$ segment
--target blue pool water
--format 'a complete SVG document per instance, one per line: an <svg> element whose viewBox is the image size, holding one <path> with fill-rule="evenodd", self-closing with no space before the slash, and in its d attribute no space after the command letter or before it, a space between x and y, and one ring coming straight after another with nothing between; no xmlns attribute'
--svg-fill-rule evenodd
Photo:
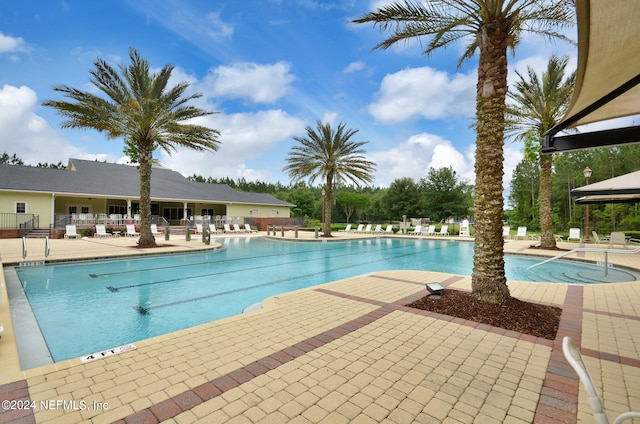
<svg viewBox="0 0 640 424"><path fill-rule="evenodd" d="M15 268L53 358L58 361L84 355L240 313L247 306L274 295L331 281L381 270L404 269L428 270L467 275L472 273L473 243L439 240L375 239L322 243L285 242L255 238L227 238L214 240L227 248L217 251L115 260L81 262ZM625 270L611 269L606 280L602 268L573 262L557 261L530 270L526 268L542 259L517 256L506 256L507 278L511 280L589 283L635 280L636 276Z"/></svg>

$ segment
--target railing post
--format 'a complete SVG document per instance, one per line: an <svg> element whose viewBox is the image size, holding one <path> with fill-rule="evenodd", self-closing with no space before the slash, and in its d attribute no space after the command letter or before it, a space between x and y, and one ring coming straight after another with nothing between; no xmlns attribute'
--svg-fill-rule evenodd
<svg viewBox="0 0 640 424"><path fill-rule="evenodd" d="M281 225L281 236L284 237L284 225Z"/></svg>
<svg viewBox="0 0 640 424"><path fill-rule="evenodd" d="M45 257L48 257L50 252L50 243L49 238L47 235L45 238Z"/></svg>
<svg viewBox="0 0 640 424"><path fill-rule="evenodd" d="M608 275L608 253L606 250L604 253L604 276L607 277Z"/></svg>
<svg viewBox="0 0 640 424"><path fill-rule="evenodd" d="M294 227L295 238L298 238L298 227L296 224Z"/></svg>
<svg viewBox="0 0 640 424"><path fill-rule="evenodd" d="M190 241L191 240L190 227L187 222L185 225L186 232L185 239L186 241Z"/></svg>
<svg viewBox="0 0 640 424"><path fill-rule="evenodd" d="M315 229L315 238L317 239L319 236L319 227L316 226Z"/></svg>
<svg viewBox="0 0 640 424"><path fill-rule="evenodd" d="M22 239L22 258L25 259L27 255L27 248L26 241L26 237L23 236Z"/></svg>

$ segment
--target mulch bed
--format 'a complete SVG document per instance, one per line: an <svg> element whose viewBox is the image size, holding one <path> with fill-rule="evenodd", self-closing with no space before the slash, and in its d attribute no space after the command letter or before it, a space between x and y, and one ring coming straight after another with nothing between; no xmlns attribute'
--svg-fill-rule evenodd
<svg viewBox="0 0 640 424"><path fill-rule="evenodd" d="M551 340L555 339L558 328L562 310L556 307L527 302L512 298L504 304L493 304L479 301L468 292L446 288L439 296L428 295L406 306L464 319Z"/></svg>

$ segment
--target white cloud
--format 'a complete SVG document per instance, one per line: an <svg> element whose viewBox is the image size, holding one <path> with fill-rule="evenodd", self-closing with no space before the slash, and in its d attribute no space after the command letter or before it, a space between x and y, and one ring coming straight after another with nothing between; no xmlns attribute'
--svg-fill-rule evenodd
<svg viewBox="0 0 640 424"><path fill-rule="evenodd" d="M208 95L234 98L247 99L256 103L272 103L288 94L291 83L296 79L290 72L290 64L281 61L270 65L265 65L244 62L215 68L206 76L202 83Z"/></svg>
<svg viewBox="0 0 640 424"><path fill-rule="evenodd" d="M359 62L353 62L348 65L344 70L345 73L348 73L360 71L365 69L366 67L365 63L361 61L357 61Z"/></svg>
<svg viewBox="0 0 640 424"><path fill-rule="evenodd" d="M387 150L369 153L369 159L376 163L375 185L379 186L388 187L393 180L408 177L417 180L426 176L429 168L439 168L452 166L460 178L472 182L473 170L473 152L461 153L448 141L437 135L426 133L420 133L412 136L398 145Z"/></svg>
<svg viewBox="0 0 640 424"><path fill-rule="evenodd" d="M255 113L219 114L197 119L199 124L218 129L221 133L220 139L221 143L220 148L217 152L196 152L186 149L180 149L170 156L163 152L161 162L166 166L187 176L196 174L208 177L229 177L233 179L242 178L249 180L267 180L267 171L256 169L247 168L245 162L262 156L282 142L290 140L292 136L304 132L305 122L280 110L269 110Z"/></svg>
<svg viewBox="0 0 640 424"><path fill-rule="evenodd" d="M72 145L62 138L57 131L50 126L42 117L35 113L38 99L36 93L30 88L25 86L17 87L5 84L0 91L0 153L15 154L28 165L35 165L40 162L56 163L61 162L66 165L68 158L94 159L114 161L115 157L111 155L101 155L89 154L82 148Z"/></svg>
<svg viewBox="0 0 640 424"><path fill-rule="evenodd" d="M11 53L18 52L26 50L25 44L23 39L19 37L12 37L4 34L0 31L0 54L5 53Z"/></svg>
<svg viewBox="0 0 640 424"><path fill-rule="evenodd" d="M369 112L379 121L385 123L398 123L408 121L420 117L428 119L445 119L451 116L472 116L475 109L475 94L476 76L475 71L466 74L455 74L452 78L445 72L428 67L420 68L410 68L385 76L382 81L378 95L378 100L369 106Z"/></svg>

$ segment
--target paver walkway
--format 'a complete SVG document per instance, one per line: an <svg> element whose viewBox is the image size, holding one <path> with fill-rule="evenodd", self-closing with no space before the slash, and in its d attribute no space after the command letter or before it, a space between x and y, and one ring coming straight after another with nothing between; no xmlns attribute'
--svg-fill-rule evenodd
<svg viewBox="0 0 640 424"><path fill-rule="evenodd" d="M0 422L32 423L121 422L131 423L252 422L349 423L353 422L500 423L556 423L591 422L590 410L579 382L561 354L561 338L569 334L581 349L591 373L604 394L604 405L610 417L631 409L640 409L640 343L635 336L640 330L640 283L623 283L586 286L509 282L513 297L562 307L561 327L554 342L404 306L427 293L424 282L439 281L449 289L470 290L470 277L419 271L387 271L347 279L270 298L261 310L217 321L139 342L134 350L84 364L75 359L3 377L5 384L0 387L0 399L14 406L26 400L29 407L19 410L0 410ZM514 251L526 248L526 243L506 243ZM627 257L611 260L634 261Z"/></svg>

